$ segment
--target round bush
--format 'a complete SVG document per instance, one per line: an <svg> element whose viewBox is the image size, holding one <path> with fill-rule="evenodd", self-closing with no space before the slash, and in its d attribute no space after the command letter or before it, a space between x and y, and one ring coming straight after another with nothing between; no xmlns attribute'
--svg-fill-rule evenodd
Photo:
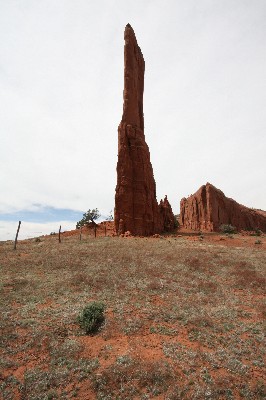
<svg viewBox="0 0 266 400"><path fill-rule="evenodd" d="M103 303L99 302L91 302L90 304L85 307L79 316L78 319L80 326L84 329L87 334L92 334L98 331L100 327L103 323L105 319L104 314L105 306Z"/></svg>

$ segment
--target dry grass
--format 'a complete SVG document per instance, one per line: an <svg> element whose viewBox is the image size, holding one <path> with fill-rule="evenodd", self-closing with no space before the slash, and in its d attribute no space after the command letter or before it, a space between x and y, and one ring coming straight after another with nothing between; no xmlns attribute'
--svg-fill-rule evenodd
<svg viewBox="0 0 266 400"><path fill-rule="evenodd" d="M210 245L207 240L195 242L176 237L159 239L135 238L124 239L105 237L95 239L84 235L81 243L76 236L65 237L60 245L54 236L42 238L39 243L32 240L19 242L17 251L12 251L12 242L1 242L0 247L1 328L0 343L0 398L7 400L16 399L26 400L63 399L191 399L265 399L263 380L265 374L265 358L263 322L265 315L264 291L265 287L265 250L258 246L251 248L225 247L224 242ZM85 336L77 322L78 313L92 300L104 302L107 306L105 325L96 336Z"/></svg>

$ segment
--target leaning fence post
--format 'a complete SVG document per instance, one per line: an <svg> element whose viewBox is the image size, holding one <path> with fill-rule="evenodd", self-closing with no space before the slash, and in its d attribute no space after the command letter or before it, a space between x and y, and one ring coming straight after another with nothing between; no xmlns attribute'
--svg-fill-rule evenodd
<svg viewBox="0 0 266 400"><path fill-rule="evenodd" d="M19 222L16 235L14 245L14 250L16 250L16 247L18 235L20 229L21 221L19 221Z"/></svg>
<svg viewBox="0 0 266 400"><path fill-rule="evenodd" d="M59 243L61 243L61 226L60 224L59 233Z"/></svg>

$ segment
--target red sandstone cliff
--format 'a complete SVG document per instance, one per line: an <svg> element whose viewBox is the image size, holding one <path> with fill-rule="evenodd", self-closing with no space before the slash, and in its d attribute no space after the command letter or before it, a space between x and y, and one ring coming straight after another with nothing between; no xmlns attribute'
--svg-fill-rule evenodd
<svg viewBox="0 0 266 400"><path fill-rule="evenodd" d="M234 200L225 196L223 192L209 183L205 184L195 194L181 200L180 207L180 224L184 227L189 229L205 231L219 231L220 226L223 224L230 224L234 226L239 230L250 230L259 229L266 232L266 217L260 209L260 213L257 210L251 209L239 204Z"/></svg>
<svg viewBox="0 0 266 400"><path fill-rule="evenodd" d="M171 207L167 200L163 208L159 207L156 198L156 187L150 157L149 149L146 143L144 133L143 100L145 62L141 51L139 47L132 27L128 24L125 29L124 66L124 90L123 95L124 99L122 120L118 129L118 152L117 175L117 182L115 198L115 226L118 234L129 231L134 235L142 235L146 236L161 232L169 226L169 218L171 221Z"/></svg>

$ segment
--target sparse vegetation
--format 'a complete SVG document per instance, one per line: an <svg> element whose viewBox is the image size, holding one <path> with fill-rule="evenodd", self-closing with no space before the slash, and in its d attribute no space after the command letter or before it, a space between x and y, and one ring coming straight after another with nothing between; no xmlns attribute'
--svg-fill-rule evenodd
<svg viewBox="0 0 266 400"><path fill-rule="evenodd" d="M253 231L255 232L251 232L250 235L253 236L261 236L263 232L259 229L257 228Z"/></svg>
<svg viewBox="0 0 266 400"><path fill-rule="evenodd" d="M193 237L137 238L99 237L95 239L88 232L80 242L77 236L66 236L60 246L50 235L43 237L38 245L32 240L19 241L16 253L11 242L0 242L0 313L0 344L1 348L0 369L0 398L33 400L56 399L163 399L167 400L186 399L228 399L239 398L257 400L265 398L265 386L262 378L265 373L264 320L266 313L263 298L266 283L265 268L265 248L264 235L260 238L262 245L254 246L254 238L247 236L242 237L243 242L250 240L250 247L237 247L231 246L235 239L213 242L208 241L209 236L204 233L204 240L199 242L197 234ZM96 335L85 335L77 320L78 313L93 302L99 303L106 306L104 313L105 319Z"/></svg>
<svg viewBox="0 0 266 400"><path fill-rule="evenodd" d="M220 230L222 233L231 234L237 233L237 231L235 227L230 224L223 224L220 226Z"/></svg>

